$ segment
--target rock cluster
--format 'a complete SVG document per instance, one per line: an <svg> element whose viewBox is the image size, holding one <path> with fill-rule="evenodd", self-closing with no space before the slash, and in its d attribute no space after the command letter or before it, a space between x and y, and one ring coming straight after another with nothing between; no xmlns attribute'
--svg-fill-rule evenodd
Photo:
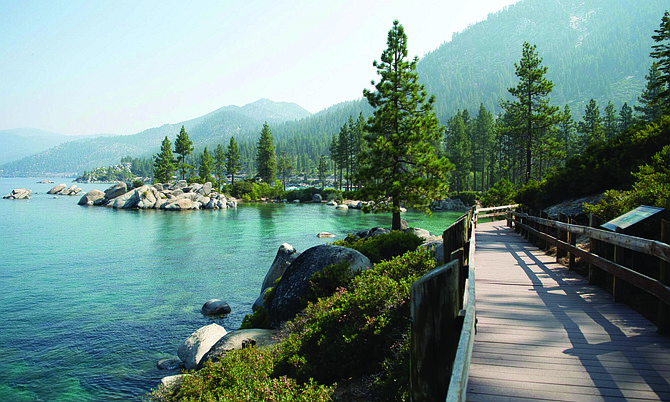
<svg viewBox="0 0 670 402"><path fill-rule="evenodd" d="M19 189L14 189L8 194L4 196L3 195L3 199L30 199L31 191L24 188L17 188Z"/></svg>
<svg viewBox="0 0 670 402"><path fill-rule="evenodd" d="M55 186L47 192L47 194L54 195L59 195L76 196L83 190L74 184L69 187L66 184L62 183Z"/></svg>
<svg viewBox="0 0 670 402"><path fill-rule="evenodd" d="M447 198L442 200L432 201L430 204L430 209L436 211L436 210L451 211L467 211L469 208L459 199L451 199Z"/></svg>
<svg viewBox="0 0 670 402"><path fill-rule="evenodd" d="M124 183L115 184L103 192L96 190L89 192L80 199L79 205L98 206L105 206L110 208L127 209L153 209L176 210L219 209L233 208L237 207L236 201L227 199L224 195L213 191L211 181L203 185L196 183L189 185L183 180L170 184L164 184L160 183L133 188Z"/></svg>

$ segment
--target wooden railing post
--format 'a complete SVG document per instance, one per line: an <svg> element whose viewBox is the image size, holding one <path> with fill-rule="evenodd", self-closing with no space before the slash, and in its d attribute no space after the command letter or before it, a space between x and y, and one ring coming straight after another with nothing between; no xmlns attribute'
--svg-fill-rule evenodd
<svg viewBox="0 0 670 402"><path fill-rule="evenodd" d="M568 265L570 271L575 269L575 254L573 253L569 253L569 261ZM576 247L576 243L577 235L573 233L569 232L567 233L569 241L569 244ZM572 219L568 218L568 222L569 224L573 224L574 223Z"/></svg>
<svg viewBox="0 0 670 402"><path fill-rule="evenodd" d="M664 334L670 334L670 306L663 301L659 300L657 323L659 333ZM662 260L660 261L659 280L662 284L669 285L670 281L669 275L670 263ZM670 244L670 222L663 220L661 222L661 240L663 243Z"/></svg>
<svg viewBox="0 0 670 402"><path fill-rule="evenodd" d="M589 284L598 285L601 281L601 274L600 269L593 264L589 262L589 276L588 280ZM600 242L592 237L589 240L590 248L590 252L597 255L600 255ZM598 226L599 219L594 215L590 213L589 222L589 226L593 228Z"/></svg>
<svg viewBox="0 0 670 402"><path fill-rule="evenodd" d="M626 294L626 283L623 279L619 278L615 275L612 275L612 292L613 298L615 302L625 302ZM621 246L613 245L613 261L619 265L623 265L624 257L624 250ZM615 230L616 233L622 233L621 229L617 227Z"/></svg>
<svg viewBox="0 0 670 402"><path fill-rule="evenodd" d="M410 375L411 401L445 401L450 380L459 337L460 327L455 323L459 312L458 292L460 264L457 260L434 270L418 280L411 286L411 314L412 318L410 342L411 350Z"/></svg>
<svg viewBox="0 0 670 402"><path fill-rule="evenodd" d="M558 229L557 232L557 236L558 240L568 243L568 232L564 230ZM557 246L556 254L556 258L557 262L562 258L563 258L567 255L567 251ZM569 218L565 215L561 213L558 213L557 220L560 222L569 223Z"/></svg>

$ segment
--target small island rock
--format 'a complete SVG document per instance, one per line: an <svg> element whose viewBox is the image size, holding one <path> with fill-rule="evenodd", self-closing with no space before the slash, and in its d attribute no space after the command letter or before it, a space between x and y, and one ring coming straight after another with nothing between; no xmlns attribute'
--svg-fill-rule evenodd
<svg viewBox="0 0 670 402"><path fill-rule="evenodd" d="M20 188L18 189L14 189L8 194L3 197L5 199L30 199L31 191L24 188Z"/></svg>
<svg viewBox="0 0 670 402"><path fill-rule="evenodd" d="M88 192L82 196L78 203L78 205L85 205L90 206L95 205L95 202L101 199L105 200L104 199L104 192L95 189Z"/></svg>
<svg viewBox="0 0 670 402"><path fill-rule="evenodd" d="M231 309L228 303L224 302L219 299L211 299L204 304L201 309L202 314L206 316L214 316L227 314L231 312Z"/></svg>
<svg viewBox="0 0 670 402"><path fill-rule="evenodd" d="M321 232L317 234L318 239L319 238L324 238L335 237L335 235L331 233L327 232Z"/></svg>
<svg viewBox="0 0 670 402"><path fill-rule="evenodd" d="M46 193L52 195L54 194L58 194L61 191L67 187L66 184L62 183L60 184L55 186Z"/></svg>

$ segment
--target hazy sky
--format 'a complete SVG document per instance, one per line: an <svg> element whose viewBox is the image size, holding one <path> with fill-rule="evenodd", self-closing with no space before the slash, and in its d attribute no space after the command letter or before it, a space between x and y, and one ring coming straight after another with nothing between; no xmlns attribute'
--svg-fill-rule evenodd
<svg viewBox="0 0 670 402"><path fill-rule="evenodd" d="M517 0L424 0L254 1L145 1L137 0L65 1L1 0L0 7L3 22L0 26L0 130L23 127L32 127L70 135L103 133L133 134L147 128L191 119L228 105L243 105L262 98L297 103L311 112L317 112L339 102L362 98L362 90L377 78L372 62L379 59L394 18L405 26L410 56L422 56L450 39L453 32L458 32Z"/></svg>

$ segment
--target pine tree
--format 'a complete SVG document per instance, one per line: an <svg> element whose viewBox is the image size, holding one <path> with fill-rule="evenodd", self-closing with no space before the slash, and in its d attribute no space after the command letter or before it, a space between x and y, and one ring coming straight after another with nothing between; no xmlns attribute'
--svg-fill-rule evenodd
<svg viewBox="0 0 670 402"><path fill-rule="evenodd" d="M624 103L619 113L618 120L617 119L619 132L622 132L628 129L633 123L634 118L632 108L629 107L627 103Z"/></svg>
<svg viewBox="0 0 670 402"><path fill-rule="evenodd" d="M273 185L276 177L276 172L277 166L276 162L275 149L272 136L272 133L266 121L261 131L257 147L256 161L258 172L258 176L266 183L271 186Z"/></svg>
<svg viewBox="0 0 670 402"><path fill-rule="evenodd" d="M175 153L180 155L181 162L179 164L178 168L182 176L182 180L186 178L186 174L193 166L186 164L186 157L192 153L194 149L192 140L191 142L185 129L182 125L180 132L175 140Z"/></svg>
<svg viewBox="0 0 670 402"><path fill-rule="evenodd" d="M653 89L656 92L652 101L658 105L663 114L670 114L670 13L665 10L659 29L654 31L655 35L651 36L656 44L652 46L650 57L658 60L654 63L659 73L657 80Z"/></svg>
<svg viewBox="0 0 670 402"><path fill-rule="evenodd" d="M462 113L459 109L456 115L451 118L447 123L447 127L445 139L446 154L450 162L454 164L455 168L453 175L457 194L464 190L466 178L469 176L472 164L472 157L470 138L468 138L466 126Z"/></svg>
<svg viewBox="0 0 670 402"><path fill-rule="evenodd" d="M535 45L524 42L522 52L522 57L519 64L515 63L515 73L519 80L517 87L507 89L509 93L517 99L513 101L501 101L501 105L513 120L514 133L525 147L525 167L524 178L527 183L532 178L532 152L541 135L557 121L556 113L558 108L549 105L549 95L553 88L553 83L544 77L547 71L547 66L541 66L542 60L538 55Z"/></svg>
<svg viewBox="0 0 670 402"><path fill-rule="evenodd" d="M661 73L656 63L651 65L648 75L645 76L647 82L645 88L638 99L640 106L635 105L634 107L635 111L639 113L640 118L649 122L653 121L660 117L663 113L662 105L658 102L661 97Z"/></svg>
<svg viewBox="0 0 670 402"><path fill-rule="evenodd" d="M214 161L214 173L216 177L218 190L221 191L224 180L225 172L226 155L224 150L222 144L218 144L215 152Z"/></svg>
<svg viewBox="0 0 670 402"><path fill-rule="evenodd" d="M577 154L578 145L576 139L576 124L573 119L569 105L565 104L563 111L559 115L558 132L563 144L564 158L564 165L571 158Z"/></svg>
<svg viewBox="0 0 670 402"><path fill-rule="evenodd" d="M234 138L235 137L231 137L226 153L226 173L231 176L231 184L234 184L235 173L236 174L240 171L241 167L240 158L240 150Z"/></svg>
<svg viewBox="0 0 670 402"><path fill-rule="evenodd" d="M472 166L474 183L473 187L476 192L477 188L476 173L480 172L481 177L479 190L484 191L485 187L485 181L487 167L491 153L491 149L493 145L495 135L494 132L494 119L492 114L485 108L483 104L480 104L479 112L474 121L472 135L471 147L472 151Z"/></svg>
<svg viewBox="0 0 670 402"><path fill-rule="evenodd" d="M606 141L608 141L616 137L619 132L617 118L615 108L612 102L610 100L604 110L604 115L602 120L603 126L604 137Z"/></svg>
<svg viewBox="0 0 670 402"><path fill-rule="evenodd" d="M320 157L318 166L317 171L319 180L321 183L321 185L322 191L325 187L325 182L329 171L327 158L323 153Z"/></svg>
<svg viewBox="0 0 670 402"><path fill-rule="evenodd" d="M368 147L362 156L362 164L358 177L363 184L362 190L363 194L375 199L379 207L377 211L383 210L386 202L390 202L390 209L392 213L392 230L399 230L401 226L400 206L403 201L407 207L416 206L424 207L430 201L446 194L445 174L454 167L448 160L436 157L432 144L440 140L444 131L437 119L433 110L434 96L428 97L423 85L419 85L416 70L418 58L407 60L407 37L401 24L396 20L388 34L387 49L381 54L381 61L373 63L382 79L375 85L376 91L364 90L364 96L375 110L367 125L365 139Z"/></svg>
<svg viewBox="0 0 670 402"><path fill-rule="evenodd" d="M213 168L214 162L211 155L209 153L207 147L205 147L202 154L201 153L200 164L198 170L198 174L204 183L205 182L211 181L211 175Z"/></svg>
<svg viewBox="0 0 670 402"><path fill-rule="evenodd" d="M330 154L330 159L333 161L335 168L334 174L337 175L337 171L339 171L339 181L336 176L334 180L338 181L340 191L342 188L342 180L344 163L343 162L343 156L341 153L340 140L340 136L337 134L333 134L332 139L329 146Z"/></svg>
<svg viewBox="0 0 670 402"><path fill-rule="evenodd" d="M595 100L591 98L585 109L583 120L578 123L577 131L580 133L580 138L582 145L582 150L586 148L587 146L596 142L602 142L605 138L599 109Z"/></svg>
<svg viewBox="0 0 670 402"><path fill-rule="evenodd" d="M287 155L285 151L282 151L277 161L277 170L282 177L283 191L286 191L286 178L294 168L292 161Z"/></svg>
<svg viewBox="0 0 670 402"><path fill-rule="evenodd" d="M171 148L171 143L166 135L162 142L161 147L161 151L154 158L154 181L158 183L169 183L176 169L175 162Z"/></svg>

